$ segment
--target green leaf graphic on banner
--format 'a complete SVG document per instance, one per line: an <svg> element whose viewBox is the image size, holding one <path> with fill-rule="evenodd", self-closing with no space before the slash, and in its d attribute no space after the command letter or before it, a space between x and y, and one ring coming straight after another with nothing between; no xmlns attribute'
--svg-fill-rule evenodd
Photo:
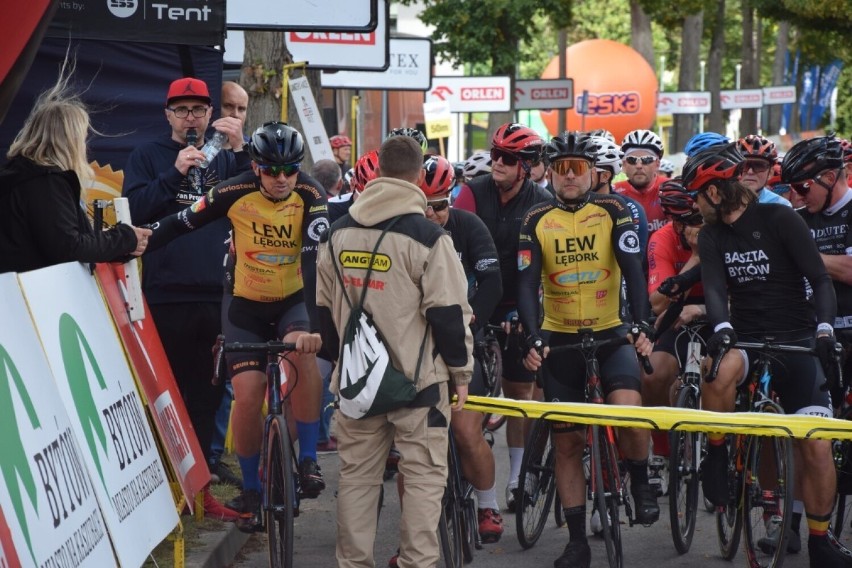
<svg viewBox="0 0 852 568"><path fill-rule="evenodd" d="M108 455L107 438L100 416L93 397L87 367L87 362L101 390L106 390L106 384L96 359L80 327L71 315L64 313L59 318L59 335L61 351L70 390L81 424L90 453L94 461L103 486L107 489L96 443L99 442L103 452Z"/></svg>
<svg viewBox="0 0 852 568"><path fill-rule="evenodd" d="M37 429L41 426L33 404L18 370L4 347L0 344L0 430L3 434L2 452L0 452L0 468L17 518L33 560L36 564L33 548L24 510L19 484L19 480L23 485L33 509L38 513L38 507L35 481L20 437L18 423L12 398L10 378L14 383L33 429Z"/></svg>

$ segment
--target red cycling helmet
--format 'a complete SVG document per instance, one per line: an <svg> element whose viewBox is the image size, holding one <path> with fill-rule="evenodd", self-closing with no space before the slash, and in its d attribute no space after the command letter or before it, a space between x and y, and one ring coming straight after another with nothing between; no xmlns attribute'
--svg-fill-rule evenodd
<svg viewBox="0 0 852 568"><path fill-rule="evenodd" d="M532 129L524 125L516 123L507 123L498 128L492 138L492 146L518 155L522 160L535 161L539 160L542 147L544 142L540 135Z"/></svg>
<svg viewBox="0 0 852 568"><path fill-rule="evenodd" d="M665 215L673 220L689 225L696 225L701 224L702 219L700 214L695 206L694 200L681 184L679 178L675 178L667 181L660 185L659 196L661 207Z"/></svg>
<svg viewBox="0 0 852 568"><path fill-rule="evenodd" d="M688 159L682 168L682 184L688 190L703 190L710 182L732 179L740 174L743 157L737 149L737 142L728 144L712 146L696 154Z"/></svg>
<svg viewBox="0 0 852 568"><path fill-rule="evenodd" d="M352 142L347 136L343 135L334 135L329 140L333 149L336 149L347 146L352 146Z"/></svg>
<svg viewBox="0 0 852 568"><path fill-rule="evenodd" d="M354 168L354 174L350 183L350 187L355 191L363 191L367 183L379 177L378 171L379 159L377 150L373 150L361 156L357 161Z"/></svg>
<svg viewBox="0 0 852 568"><path fill-rule="evenodd" d="M778 155L775 143L761 136L752 134L744 137L737 141L737 148L742 155L746 158L761 158L775 164Z"/></svg>
<svg viewBox="0 0 852 568"><path fill-rule="evenodd" d="M429 155L425 161L423 167L426 172L425 177L420 187L427 199L447 192L453 187L454 181L454 169L451 163L445 157L438 155Z"/></svg>
<svg viewBox="0 0 852 568"><path fill-rule="evenodd" d="M767 181L767 186L771 187L777 185L781 183L781 162L776 160L772 166L770 175Z"/></svg>

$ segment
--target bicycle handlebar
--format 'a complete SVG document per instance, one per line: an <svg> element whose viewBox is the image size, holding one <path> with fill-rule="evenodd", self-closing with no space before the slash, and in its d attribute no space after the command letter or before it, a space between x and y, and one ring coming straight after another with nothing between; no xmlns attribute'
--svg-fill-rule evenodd
<svg viewBox="0 0 852 568"><path fill-rule="evenodd" d="M272 341L261 343L243 343L239 342L225 343L225 335L219 334L212 348L213 361L214 365L214 373L211 382L214 386L220 384L222 376L224 376L224 352L263 352L269 354L274 354L296 350L296 344L288 342Z"/></svg>
<svg viewBox="0 0 852 568"><path fill-rule="evenodd" d="M630 344L627 336L601 340L596 339L590 335L584 335L581 343L568 344L550 347L550 352L557 352L570 350L585 351L595 351L606 346L618 346ZM646 374L653 374L653 368L649 359L647 356L639 356L640 361ZM533 346L541 353L544 346L543 342L537 341ZM629 331L630 335L638 336L640 332L638 328L634 326Z"/></svg>

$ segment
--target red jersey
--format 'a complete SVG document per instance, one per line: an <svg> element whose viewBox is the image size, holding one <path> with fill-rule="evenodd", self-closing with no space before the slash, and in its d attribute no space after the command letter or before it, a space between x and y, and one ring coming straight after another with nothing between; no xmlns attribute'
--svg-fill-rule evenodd
<svg viewBox="0 0 852 568"><path fill-rule="evenodd" d="M679 274L692 255L692 251L685 247L680 236L675 232L673 223L669 223L657 231L651 236L648 246L648 291L649 295L656 291L659 286L668 278ZM688 299L703 301L703 288L700 282L691 288L688 295ZM693 300L687 303L698 303Z"/></svg>
<svg viewBox="0 0 852 568"><path fill-rule="evenodd" d="M616 193L630 197L639 203L643 208L647 217L649 234L652 234L668 223L660 204L659 191L660 185L668 179L658 174L653 183L648 187L641 191L636 189L628 180L623 180L614 184L613 189Z"/></svg>

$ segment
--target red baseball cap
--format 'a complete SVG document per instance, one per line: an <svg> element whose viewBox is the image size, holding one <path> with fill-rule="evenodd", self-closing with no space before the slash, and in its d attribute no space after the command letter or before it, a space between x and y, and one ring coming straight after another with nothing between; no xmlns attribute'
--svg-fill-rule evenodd
<svg viewBox="0 0 852 568"><path fill-rule="evenodd" d="M173 101L186 98L193 98L203 100L208 104L211 104L211 98L209 94L208 88L205 82L196 78L186 77L172 82L168 91L167 100L167 105L171 104Z"/></svg>

